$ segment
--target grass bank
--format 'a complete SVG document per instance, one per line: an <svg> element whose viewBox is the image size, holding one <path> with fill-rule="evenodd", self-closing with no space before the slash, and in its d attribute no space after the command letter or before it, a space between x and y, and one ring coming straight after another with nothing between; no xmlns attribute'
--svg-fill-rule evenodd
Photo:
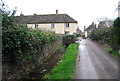
<svg viewBox="0 0 120 81"><path fill-rule="evenodd" d="M78 44L76 43L69 45L64 56L62 61L56 66L52 69L50 73L46 74L43 78L44 79L72 79L74 76L76 63L76 59L78 51Z"/></svg>
<svg viewBox="0 0 120 81"><path fill-rule="evenodd" d="M112 54L117 57L120 58L120 55L117 50L115 50L109 46L107 45L108 46L104 46L105 50L106 50L111 54Z"/></svg>

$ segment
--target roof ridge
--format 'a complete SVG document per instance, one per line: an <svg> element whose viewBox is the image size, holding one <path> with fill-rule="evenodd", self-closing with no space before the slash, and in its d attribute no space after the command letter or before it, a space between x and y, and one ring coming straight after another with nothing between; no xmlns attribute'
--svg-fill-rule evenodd
<svg viewBox="0 0 120 81"><path fill-rule="evenodd" d="M59 23L71 23L69 22L73 23L77 23L77 21L75 20L67 14L46 14L40 15L42 14L38 15L34 14L36 15L26 15L18 16L15 18L19 21L18 22L20 21L22 23L49 23L53 22L56 23L54 22Z"/></svg>
<svg viewBox="0 0 120 81"><path fill-rule="evenodd" d="M43 16L54 15L68 15L66 14L34 14L36 15L32 14L34 15L21 15L24 16Z"/></svg>

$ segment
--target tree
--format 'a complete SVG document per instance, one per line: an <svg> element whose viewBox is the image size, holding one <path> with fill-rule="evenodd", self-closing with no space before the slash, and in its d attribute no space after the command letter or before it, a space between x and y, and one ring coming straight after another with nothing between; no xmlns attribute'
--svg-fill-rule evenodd
<svg viewBox="0 0 120 81"><path fill-rule="evenodd" d="M99 29L94 29L91 34L90 37L92 40L101 40L101 35L102 35L101 31L97 30Z"/></svg>
<svg viewBox="0 0 120 81"><path fill-rule="evenodd" d="M17 11L17 8L15 7L16 8L11 11L8 9L6 8L8 8L6 4L5 6L5 3L1 0L0 7L0 13L1 11L0 16L0 21L2 21L2 27L8 27L10 25L14 25L15 23L14 19L16 11Z"/></svg>
<svg viewBox="0 0 120 81"><path fill-rule="evenodd" d="M114 26L113 31L114 35L113 38L114 44L115 46L113 47L117 50L120 49L120 17L118 17L114 22Z"/></svg>

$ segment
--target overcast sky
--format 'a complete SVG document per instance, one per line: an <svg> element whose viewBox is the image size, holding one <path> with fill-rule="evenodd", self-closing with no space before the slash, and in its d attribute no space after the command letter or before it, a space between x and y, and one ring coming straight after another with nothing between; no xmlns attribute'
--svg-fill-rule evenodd
<svg viewBox="0 0 120 81"><path fill-rule="evenodd" d="M120 0L3 0L9 7L10 10L15 9L13 8L17 7L17 11L16 15L20 15L21 11L24 15L31 15L35 13L38 14L54 14L56 13L56 9L58 9L58 13L60 14L64 14L65 13L72 17L73 18L78 21L78 25L81 30L83 30L84 26L88 27L91 23L96 21L98 19L96 18L107 17L113 19L115 19L117 17L118 13L116 10L116 9L118 5L118 1Z"/></svg>

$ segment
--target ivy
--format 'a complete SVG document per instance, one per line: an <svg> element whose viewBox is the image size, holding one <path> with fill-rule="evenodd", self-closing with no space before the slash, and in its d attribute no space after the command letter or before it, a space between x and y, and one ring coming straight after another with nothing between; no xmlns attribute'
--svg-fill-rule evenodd
<svg viewBox="0 0 120 81"><path fill-rule="evenodd" d="M2 37L3 41L3 48L2 46L3 50L2 48L3 54L3 61L6 62L17 64L18 64L22 63L24 59L32 59L33 55L36 54L42 54L42 49L44 46L45 45L51 42L55 42L53 41L57 40L58 36L50 32L42 32L41 30L37 29L33 30L35 29L29 29L24 26L25 25L15 24L17 25L12 26L14 25L11 26L10 24L8 27L3 27Z"/></svg>

